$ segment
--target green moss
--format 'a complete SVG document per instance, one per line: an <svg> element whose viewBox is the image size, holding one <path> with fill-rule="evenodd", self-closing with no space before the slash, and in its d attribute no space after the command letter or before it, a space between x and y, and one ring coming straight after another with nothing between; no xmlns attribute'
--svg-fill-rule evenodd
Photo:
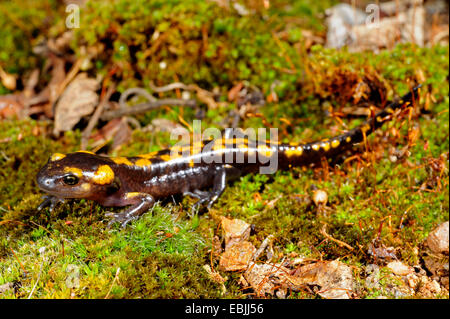
<svg viewBox="0 0 450 319"><path fill-rule="evenodd" d="M45 36L49 30L51 25L58 22L59 17L63 17L63 8L58 1L50 0L41 1L27 0L18 2L12 1L2 1L0 4L0 37L2 40L0 44L0 64L7 72L18 75L30 70L40 65L41 59L32 52L32 47L42 40L39 36ZM0 83L0 96L9 91Z"/></svg>
<svg viewBox="0 0 450 319"><path fill-rule="evenodd" d="M175 77L186 83L201 83L205 88L237 82L239 80L248 80L253 84L268 89L274 80L280 81L278 88L281 97L285 92L293 89L301 72L290 74L282 70L298 67L295 49L289 44L301 40L300 23L290 23L286 30L290 33L288 39L278 39L272 31L285 29L284 19L300 14L305 16L306 27L322 28L317 17L334 1L311 4L305 1L275 1L268 11L262 12L260 6L250 7L257 13L244 16L240 16L235 9L224 9L213 2L185 1L176 0L168 1L144 1L117 0L110 2L90 1L82 12L83 20L72 47L77 53L83 44L102 46L102 53L97 60L98 72L106 73L113 64L121 67L117 75L122 78L121 89L138 84L138 80L146 85L151 81L162 83L172 82ZM165 62L166 68L159 67L161 62Z"/></svg>

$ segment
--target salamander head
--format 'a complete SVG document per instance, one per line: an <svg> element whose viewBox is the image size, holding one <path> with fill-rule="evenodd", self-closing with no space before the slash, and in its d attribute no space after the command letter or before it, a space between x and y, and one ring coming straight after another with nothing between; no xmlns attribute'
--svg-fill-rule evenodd
<svg viewBox="0 0 450 319"><path fill-rule="evenodd" d="M107 192L118 189L117 180L111 166L112 162L110 159L86 152L74 152L76 153L64 154L56 153L52 155L47 163L39 172L36 177L39 188L44 191L54 196L61 198L78 198L95 199Z"/></svg>

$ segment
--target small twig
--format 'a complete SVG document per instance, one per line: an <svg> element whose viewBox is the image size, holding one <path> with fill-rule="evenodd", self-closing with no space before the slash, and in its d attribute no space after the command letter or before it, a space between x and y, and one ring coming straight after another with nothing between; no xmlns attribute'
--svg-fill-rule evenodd
<svg viewBox="0 0 450 319"><path fill-rule="evenodd" d="M57 87L56 90L55 98L53 101L53 106L55 105L58 99L63 93L65 89L68 85L75 77L78 73L81 67L82 61L82 59L78 59L73 65L64 79Z"/></svg>
<svg viewBox="0 0 450 319"><path fill-rule="evenodd" d="M254 254L252 259L254 260L252 261L256 261L259 256L266 248L272 240L274 236L272 235L270 235L266 237L259 248L258 249Z"/></svg>
<svg viewBox="0 0 450 319"><path fill-rule="evenodd" d="M327 224L324 223L322 228L320 232L323 236L332 241L336 243L341 247L343 246L352 251L353 249L354 248L344 242L334 238L328 234L327 234L326 230Z"/></svg>
<svg viewBox="0 0 450 319"><path fill-rule="evenodd" d="M3 225L9 223L14 223L22 226L26 226L28 225L24 223L16 220L2 220L1 222L0 220L0 225ZM0 207L2 210L7 211L7 210L3 209L5 208Z"/></svg>
<svg viewBox="0 0 450 319"><path fill-rule="evenodd" d="M111 96L115 89L115 85L111 84L103 98L98 105L94 113L90 119L87 126L82 133L81 144L81 149L84 150L86 149L89 137L90 137L92 131L98 122L106 104L109 100Z"/></svg>
<svg viewBox="0 0 450 319"><path fill-rule="evenodd" d="M112 283L109 289L107 294L104 299L108 299L109 297L109 295L115 282L118 280L118 276L120 272L120 267L118 267L116 271L116 273Z"/></svg>
<svg viewBox="0 0 450 319"><path fill-rule="evenodd" d="M168 85L159 87L155 86L153 82L152 81L149 85L152 90L157 93L165 92L177 89L190 90L195 90L195 86L191 85L186 85L183 83L179 82L175 82Z"/></svg>
<svg viewBox="0 0 450 319"><path fill-rule="evenodd" d="M104 112L100 118L105 121L107 121L115 118L124 116L140 114L148 111L154 109L158 108L165 105L184 106L191 107L195 107L197 104L195 100L190 100L176 99L171 98L167 99L160 99L152 102L142 103L136 105L132 107L123 108L116 110Z"/></svg>
<svg viewBox="0 0 450 319"><path fill-rule="evenodd" d="M27 273L23 265L17 256L12 248L10 248L14 256L18 262L24 273L26 275Z"/></svg>
<svg viewBox="0 0 450 319"><path fill-rule="evenodd" d="M134 87L136 88L130 88L124 91L121 95L119 100L119 104L121 108L129 107L128 106L127 101L129 96L132 95L136 95L141 96L148 100L148 101L152 102L156 101L156 98L149 93L146 89L138 87Z"/></svg>

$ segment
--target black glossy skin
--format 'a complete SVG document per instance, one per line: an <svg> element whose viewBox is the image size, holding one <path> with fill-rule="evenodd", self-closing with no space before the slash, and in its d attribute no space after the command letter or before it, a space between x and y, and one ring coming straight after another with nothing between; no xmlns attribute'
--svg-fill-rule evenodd
<svg viewBox="0 0 450 319"><path fill-rule="evenodd" d="M122 226L137 218L151 207L157 199L180 193L198 198L194 208L206 202L209 208L222 193L226 186L226 180L251 172L257 172L260 167L267 165L267 161L262 164L258 158L277 158L279 169L288 169L294 166L300 166L318 162L323 158L332 158L364 140L365 137L391 119L395 110L413 103L418 97L419 86L409 93L389 105L373 117L358 127L334 138L307 144L267 144L268 148L259 149L245 138L225 139L218 141L205 141L201 143L201 152L191 150L190 155L184 157L186 149L170 149L136 157L122 158L110 158L83 151L67 154L54 154L37 175L37 183L42 190L50 194L39 208L53 204L66 198L82 198L94 200L105 206L131 206L123 212L109 215L113 217L112 222L121 222ZM228 152L244 156L244 163L226 162L224 154ZM222 159L220 163L213 163L206 161L212 154ZM249 154L258 154L256 163L251 164L248 160ZM210 148L211 145L222 144L227 147ZM208 192L201 190L212 186L212 190ZM192 162L195 157L200 162Z"/></svg>

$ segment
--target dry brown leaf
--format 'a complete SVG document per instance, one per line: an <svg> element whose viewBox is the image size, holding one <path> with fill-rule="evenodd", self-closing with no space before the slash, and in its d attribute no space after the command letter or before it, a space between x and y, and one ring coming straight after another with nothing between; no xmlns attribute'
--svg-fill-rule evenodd
<svg viewBox="0 0 450 319"><path fill-rule="evenodd" d="M122 145L126 143L130 140L132 134L132 130L129 126L125 118L118 118L110 121L104 126L96 133L91 136L94 141L95 142L91 145L92 149L104 144L111 139L113 139L113 143L111 147L113 151L118 148Z"/></svg>
<svg viewBox="0 0 450 319"><path fill-rule="evenodd" d="M12 91L15 90L16 86L16 75L10 74L3 70L3 69L0 65L0 80L3 85L8 89Z"/></svg>
<svg viewBox="0 0 450 319"><path fill-rule="evenodd" d="M352 270L351 268L338 260L332 261L321 261L303 266L297 269L292 276L286 277L293 286L310 285L316 285L320 287L320 291L318 293L321 297L329 299L349 299L353 291L354 282Z"/></svg>
<svg viewBox="0 0 450 319"><path fill-rule="evenodd" d="M245 85L241 82L239 82L239 83L229 90L228 95L228 101L235 101L239 97L239 93L243 87Z"/></svg>
<svg viewBox="0 0 450 319"><path fill-rule="evenodd" d="M22 103L20 101L19 97L14 95L6 95L4 96L0 96L0 119L5 118L20 117L22 111L24 107Z"/></svg>
<svg viewBox="0 0 450 319"><path fill-rule="evenodd" d="M55 107L55 125L53 133L57 136L58 132L71 130L80 120L84 116L91 114L99 101L99 97L96 92L99 88L99 83L96 79L88 78L86 73L80 73L67 87Z"/></svg>
<svg viewBox="0 0 450 319"><path fill-rule="evenodd" d="M392 247L387 247L381 244L380 246L374 239L373 243L368 244L368 254L372 256L375 260L379 259L388 260L396 259L395 249Z"/></svg>
<svg viewBox="0 0 450 319"><path fill-rule="evenodd" d="M244 242L239 242L228 248L221 256L219 264L222 269L226 271L241 271L246 269L256 250L252 243L246 241L242 241Z"/></svg>
<svg viewBox="0 0 450 319"><path fill-rule="evenodd" d="M229 219L225 217L221 217L221 222L222 228L224 232L225 242L225 250L226 250L233 245L240 242L248 240L250 233L251 228L249 224L242 220L236 219Z"/></svg>
<svg viewBox="0 0 450 319"><path fill-rule="evenodd" d="M244 274L245 281L250 285L258 296L264 296L267 294L273 295L276 288L280 286L280 282L286 282L286 277L290 271L279 264L267 263L261 264L253 263L252 261Z"/></svg>
<svg viewBox="0 0 450 319"><path fill-rule="evenodd" d="M214 282L221 284L222 284L227 281L228 278L226 276L225 278L220 275L221 274L216 271L211 269L210 265L206 264L203 267L208 274L209 278Z"/></svg>

